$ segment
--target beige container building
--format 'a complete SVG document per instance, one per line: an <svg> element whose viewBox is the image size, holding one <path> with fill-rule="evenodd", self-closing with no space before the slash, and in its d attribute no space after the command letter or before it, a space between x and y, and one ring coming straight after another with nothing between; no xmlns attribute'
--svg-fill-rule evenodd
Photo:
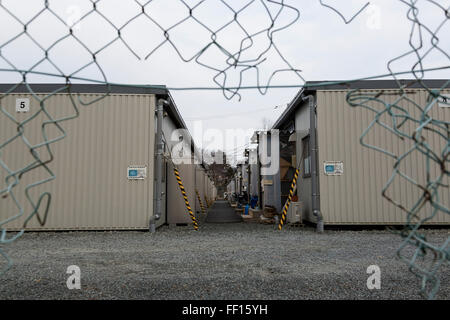
<svg viewBox="0 0 450 320"><path fill-rule="evenodd" d="M299 177L297 191L299 201L303 202L303 218L316 224L317 218L313 213L314 193L317 197L319 209L325 225L391 225L404 224L408 215L381 196L382 190L393 173L394 159L361 145L360 136L373 120L375 113L361 107L351 108L345 100L350 89L360 88L362 92L370 94L382 92L379 99L393 104L398 97L398 84L388 80L357 81L348 86L334 85L325 87L309 82L306 89L301 90L275 124L273 129L280 129L280 137L284 136L295 145L290 164L292 171L301 162L301 173ZM412 143L406 140L402 141L395 135L380 126L375 126L367 135L365 142L371 145L376 145L399 155L412 148ZM409 209L415 204L422 192L419 188L397 176L386 194ZM399 168L420 183L426 182L425 157L418 152L412 152ZM426 104L428 92L414 83L406 89L408 98L422 106ZM450 107L436 104L429 114L436 119L450 121ZM303 99L309 95L314 96L316 132L316 145L312 144L310 126L311 122L310 99ZM434 150L442 152L446 143L445 139L439 139L434 135L424 132L427 141ZM317 150L317 191L312 191L311 155L315 146ZM425 224L450 225L450 215L441 212ZM442 187L439 195L442 203L449 209L450 203L450 193L448 188ZM417 117L419 111L411 102L401 101L399 105ZM430 88L440 88L449 80L427 80L426 85ZM408 121L401 129L410 134L417 126ZM432 163L430 175L436 177L441 169ZM392 126L390 117L382 116L380 120ZM368 105L378 110L383 106L370 101ZM429 203L421 212L431 212ZM331 171L342 165L344 172ZM448 176L441 182L446 185L450 184ZM450 87L442 92L450 96ZM404 85L412 82L404 80Z"/></svg>
<svg viewBox="0 0 450 320"><path fill-rule="evenodd" d="M79 109L79 118L60 123L68 137L50 145L55 159L47 165L55 175L56 179L30 189L29 195L35 202L44 191L51 193L51 202L47 220L44 226L40 225L35 217L26 224L26 230L110 230L149 229L149 222L154 215L155 185L155 144L156 124L155 109L158 99L165 99L170 103L164 107L163 129L165 137L165 154L172 147L170 137L173 130L186 127L169 92L163 86L152 89L113 86L109 90L105 86L78 84L71 85L71 93L64 91L48 96L58 88L62 85L32 85L33 95L23 86L19 86L11 93L0 99L1 106L20 122L39 110L39 100L45 100L46 111L56 118L75 114L74 105ZM189 218L178 186L175 182L170 161L165 157L162 183L163 197L161 218L155 223L157 227L169 222L179 223ZM14 195L23 207L24 215L2 226L10 230L21 229L32 208L25 196L25 186L49 177L48 173L41 167L23 175L18 185L13 188ZM35 160L22 139L18 138L2 149L1 159L13 172ZM35 145L43 141L42 122L49 119L42 112L24 127L24 134L30 144ZM0 199L0 221L14 216L20 212L10 195ZM195 166L181 169L186 189L189 193L190 201L195 202ZM17 125L1 113L0 118L0 136L2 143L17 132ZM23 113L16 113L17 99L29 99L30 111ZM61 132L51 123L45 129L49 139L60 137ZM0 167L0 189L5 189L7 172ZM146 168L146 176L141 179L134 179L135 168ZM37 148L42 160L47 160L50 156L45 148ZM13 85L0 85L0 92L7 92ZM39 211L43 214L46 201L45 197ZM97 101L89 105L82 103Z"/></svg>

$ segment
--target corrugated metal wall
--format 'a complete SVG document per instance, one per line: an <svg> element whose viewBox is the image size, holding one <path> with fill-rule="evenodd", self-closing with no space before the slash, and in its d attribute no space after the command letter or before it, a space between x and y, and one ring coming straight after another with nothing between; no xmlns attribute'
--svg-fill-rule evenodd
<svg viewBox="0 0 450 320"><path fill-rule="evenodd" d="M212 199L210 200L215 201L218 195L217 194L218 191L216 187L212 181Z"/></svg>
<svg viewBox="0 0 450 320"><path fill-rule="evenodd" d="M202 199L204 202L205 207L207 207L206 198L209 202L209 195L210 191L209 178L206 171L204 171L203 176L204 193L204 197Z"/></svg>
<svg viewBox="0 0 450 320"><path fill-rule="evenodd" d="M27 229L70 230L95 229L99 230L112 229L147 229L153 209L153 193L154 125L155 97L151 95L138 95L113 94L89 106L80 106L80 118L61 123L68 135L65 139L52 145L55 158L49 165L57 179L33 189L30 193L35 200L44 191L52 192L52 200L48 220L44 227L39 226L34 218ZM1 100L2 105L18 119L23 120L38 109L38 102L29 95L21 94L12 94ZM13 169L18 169L33 159L21 140L17 140L2 151L1 159ZM46 100L46 108L54 117L66 116L74 113L67 94L58 94ZM49 175L41 168L24 175L19 187L13 190L21 203L25 205L25 214L32 210L24 195L24 187L29 183L35 182ZM45 117L42 113L27 125L25 131L26 136L33 145L42 141L41 125ZM127 179L127 169L128 165L147 165L147 179L142 181L132 181ZM0 120L0 136L2 141L17 131L16 126L2 114ZM0 200L0 219L4 219L17 212L10 197ZM15 98L28 97L32 100L30 113L20 114L15 113ZM24 218L13 222L6 226L11 229L21 228ZM101 94L81 94L83 100L91 101L98 98ZM47 129L49 137L56 137L59 133L51 124ZM5 186L5 170L0 170L0 189ZM49 156L42 147L39 151L45 159ZM40 98L46 97L40 94Z"/></svg>
<svg viewBox="0 0 450 320"><path fill-rule="evenodd" d="M205 187L205 196L208 201L210 200L210 182L209 178L207 174L204 175Z"/></svg>
<svg viewBox="0 0 450 320"><path fill-rule="evenodd" d="M315 221L312 213L311 206L311 176L304 176L304 161L302 157L303 152L302 139L306 137L309 133L310 121L309 123L310 116L310 112L308 106L308 102L304 102L302 106L296 110L295 117L296 143L296 160L299 164L301 161L301 170L298 179L297 190L297 194L300 202L302 202L303 217L307 220L311 221Z"/></svg>
<svg viewBox="0 0 450 320"><path fill-rule="evenodd" d="M168 164L169 170L167 181L168 182L167 195L167 222L171 224L193 223L187 210L184 199L182 195L177 181L173 172L173 163ZM190 205L193 212L194 212L196 199L195 192L195 164L180 164L177 165L188 199Z"/></svg>
<svg viewBox="0 0 450 320"><path fill-rule="evenodd" d="M317 91L318 136L321 210L326 224L401 224L405 222L406 213L395 207L381 196L381 190L392 174L394 160L381 153L362 146L359 140L360 136L374 118L374 113L362 108L352 108L347 104L345 99L346 91ZM365 141L372 145L379 145L398 154L405 152L412 146L411 142L403 141L379 126L375 126L367 136ZM410 208L417 200L421 192L418 188L398 177L388 191L390 196ZM425 158L418 152L413 152L399 168L406 171L408 175L421 182L425 182ZM323 161L344 161L344 174L340 176L328 176L324 175ZM430 113L437 118L450 121L450 109L438 108L436 105ZM416 90L407 96L422 105L426 102L427 94L425 90ZM440 212L431 222L435 224L450 224L450 216ZM396 90L385 90L385 94L379 98L392 103L398 95L389 94ZM402 102L400 105L416 116L419 111L411 103ZM442 187L440 196L444 204L449 205L449 190ZM428 140L428 144L438 146L442 150L444 139L439 140L434 134L434 139ZM409 122L401 129L410 134L416 128ZM436 176L438 169L434 164L431 172L432 176ZM391 124L386 116L380 119ZM421 210L430 212L430 205ZM369 104L379 110L381 105ZM443 183L448 185L450 182L448 178Z"/></svg>

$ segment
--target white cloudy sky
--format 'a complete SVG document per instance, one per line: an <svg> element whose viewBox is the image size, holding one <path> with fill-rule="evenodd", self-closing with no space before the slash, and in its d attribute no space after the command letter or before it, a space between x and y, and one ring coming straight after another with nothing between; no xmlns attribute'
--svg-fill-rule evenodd
<svg viewBox="0 0 450 320"><path fill-rule="evenodd" d="M410 50L408 42L412 24L407 18L408 7L402 1L386 0L371 0L370 5L351 24L345 24L335 12L321 6L318 0L298 1L285 1L300 11L300 19L287 29L275 34L274 40L285 58L296 68L302 70L301 75L305 80L329 80L358 78L388 73L386 64L389 60ZM262 127L264 121L274 122L299 89L270 89L265 96L254 90L241 91L241 99L226 100L221 91L171 91L176 103L189 128L193 129L194 121L202 120L203 129L257 129ZM119 40L98 54L98 61L110 82L134 84L163 84L169 87L216 87L212 80L216 73L193 62L185 63L178 56L173 48L166 44L145 60L136 58ZM1 56L7 58L17 69L28 69L42 58L43 53L27 36L22 36L6 45L3 45L24 28L0 7L0 30ZM148 19L141 17L123 29L122 37L138 56L145 57L163 38L162 32ZM185 57L192 55L210 42L210 34L191 19L169 32L171 38ZM94 52L113 39L117 32L95 13L84 20L73 32ZM73 73L92 59L75 41L68 39L61 42L50 51L51 60L65 73ZM28 25L28 32L45 49L68 32L67 28L47 12ZM146 10L162 27L167 27L186 16L188 10L180 4L180 0L155 0L146 6ZM118 27L141 11L134 0L100 0L97 5L98 10ZM193 11L196 17L211 29L221 26L232 18L232 13L219 0L207 0ZM84 15L93 6L90 0L49 0L50 8L67 22L72 23L78 14ZM265 28L270 21L260 1L255 1L239 15L239 20L249 33ZM3 0L2 5L23 21L27 21L44 7L44 0ZM436 28L445 20L443 12L424 0L419 0L419 17L431 30ZM235 52L244 35L235 24L217 34L217 41L231 52ZM366 4L365 0L329 0L324 2L333 6L345 16L350 17ZM273 71L287 67L272 51L260 66L261 83L265 83ZM209 50L202 56L201 61L219 67L225 65L225 56L217 50ZM449 65L450 61L443 54L433 53L424 61L427 68ZM448 19L439 32L440 47L450 53L450 23ZM277 85L303 83L294 74L280 73L273 80L272 84ZM414 62L414 57L407 57L393 64L394 71L408 71ZM101 79L97 68L89 67L76 76L92 79ZM278 27L295 18L294 10L284 10L278 19ZM0 72L0 82L10 82L21 81L17 73ZM262 37L258 37L253 48L244 58L253 56L267 44ZM49 77L30 75L29 82L54 82L62 80ZM428 74L427 78L450 78L449 69ZM256 85L255 72L245 72L244 85ZM45 62L34 69L37 71L58 73L49 63ZM230 6L238 8L251 1L227 0ZM238 72L230 72L228 85L235 86ZM450 0L434 1L447 8L450 6ZM11 69L4 59L0 59L0 68ZM429 48L430 38L424 34L425 48ZM278 6L268 4L271 11L275 13ZM199 1L184 1L191 5Z"/></svg>

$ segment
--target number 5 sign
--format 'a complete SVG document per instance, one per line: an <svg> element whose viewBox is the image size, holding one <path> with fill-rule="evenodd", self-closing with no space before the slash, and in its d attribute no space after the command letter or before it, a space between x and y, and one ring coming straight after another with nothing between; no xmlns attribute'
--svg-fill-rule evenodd
<svg viewBox="0 0 450 320"><path fill-rule="evenodd" d="M30 99L26 98L19 98L17 99L16 100L16 112L29 112L30 108Z"/></svg>

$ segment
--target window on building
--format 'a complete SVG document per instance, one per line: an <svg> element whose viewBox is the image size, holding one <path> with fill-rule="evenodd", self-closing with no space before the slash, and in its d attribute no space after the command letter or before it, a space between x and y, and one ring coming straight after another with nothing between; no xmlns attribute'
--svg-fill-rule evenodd
<svg viewBox="0 0 450 320"><path fill-rule="evenodd" d="M303 169L303 177L309 177L311 174L311 165L310 146L309 147L310 140L310 136L308 135L302 139L302 149Z"/></svg>

